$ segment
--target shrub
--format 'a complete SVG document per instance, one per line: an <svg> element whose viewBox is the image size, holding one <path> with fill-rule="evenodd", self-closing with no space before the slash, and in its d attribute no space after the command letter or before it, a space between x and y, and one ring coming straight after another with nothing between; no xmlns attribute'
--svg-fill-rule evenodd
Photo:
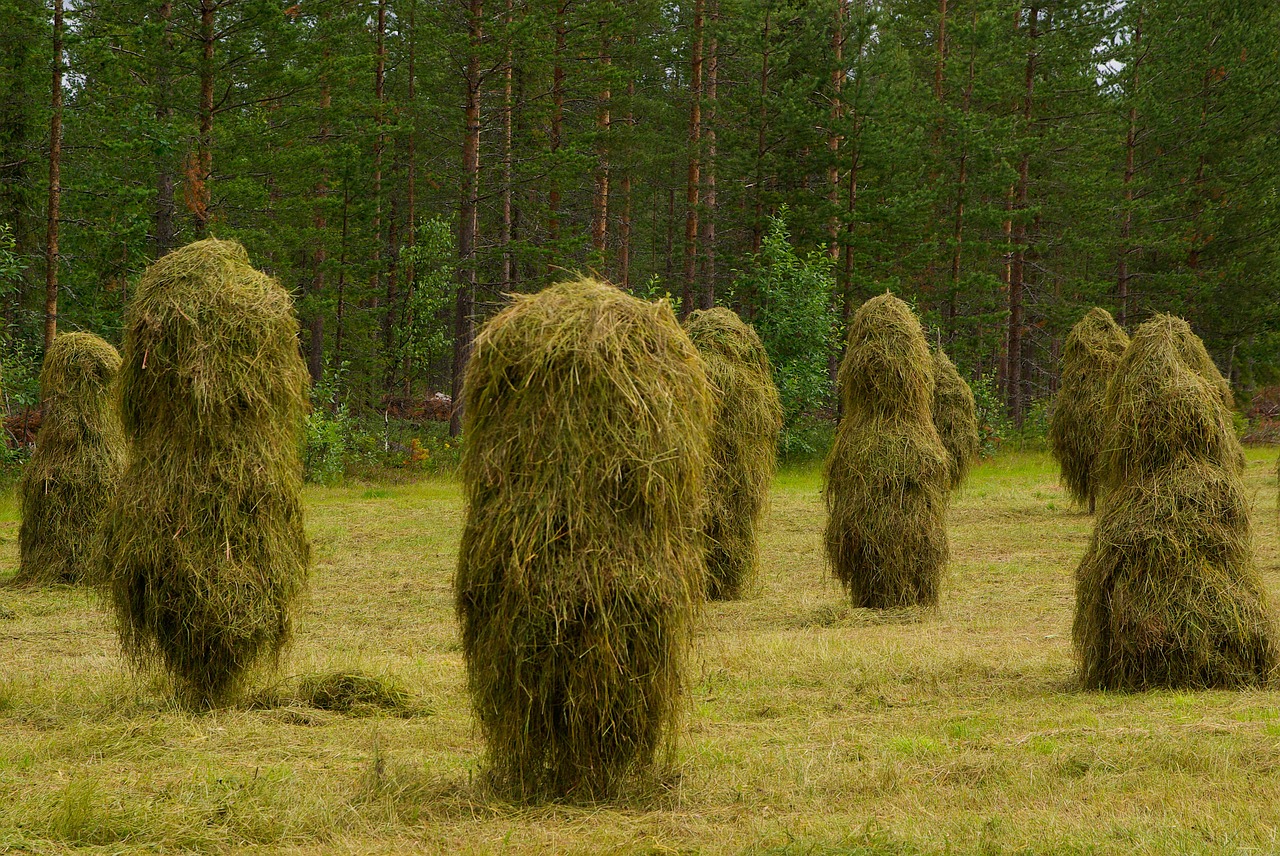
<svg viewBox="0 0 1280 856"><path fill-rule="evenodd" d="M289 295L276 281L253 269L241 245L212 239L193 243L162 258L146 271L126 312L121 383L124 427L133 443L129 464L106 514L98 578L114 611L124 649L138 666L160 665L174 678L181 699L201 707L225 701L238 689L253 665L273 661L289 638L293 601L305 585L309 556L301 509L302 466L299 453L308 379L297 345L297 325Z"/></svg>
<svg viewBox="0 0 1280 856"><path fill-rule="evenodd" d="M934 424L932 410L934 387L933 363L920 323L907 305L888 293L867 301L853 317L839 378L844 414L825 468L828 517L825 540L827 558L833 571L849 593L855 606L879 608L937 604L942 570L949 556L945 520L948 491L948 456Z"/></svg>

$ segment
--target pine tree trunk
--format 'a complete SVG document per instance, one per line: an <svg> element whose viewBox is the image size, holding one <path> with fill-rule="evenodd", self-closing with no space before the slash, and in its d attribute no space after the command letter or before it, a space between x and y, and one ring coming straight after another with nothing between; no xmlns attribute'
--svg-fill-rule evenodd
<svg viewBox="0 0 1280 856"><path fill-rule="evenodd" d="M762 33L762 57L759 90L759 108L757 141L753 187L754 195L754 218L752 226L752 254L757 255L761 252L763 233L765 226L763 191L764 178L763 171L764 160L767 150L767 131L770 64L771 8L766 7Z"/></svg>
<svg viewBox="0 0 1280 856"><path fill-rule="evenodd" d="M716 126L718 70L719 62L717 39L713 36L710 41L706 61L706 130L704 136L706 156L703 171L703 183L705 187L704 210L701 220L702 280L698 295L698 306L702 309L710 309L715 305L716 282L716 222L717 206L716 183ZM716 0L710 0L710 16L714 22L717 8Z"/></svg>
<svg viewBox="0 0 1280 856"><path fill-rule="evenodd" d="M452 389L453 411L450 422L450 432L453 437L461 433L461 422L465 403L462 399L462 387L473 336L473 315L478 276L476 264L476 246L478 235L478 199L480 160L481 56L483 0L469 0L468 36L470 53L468 57L465 76L464 138L462 152L462 180L458 248L460 264L458 268L459 284L456 292Z"/></svg>
<svg viewBox="0 0 1280 856"><path fill-rule="evenodd" d="M1135 155L1137 136L1137 112L1136 101L1140 84L1141 46L1143 16L1139 5L1133 39L1132 74L1130 84L1128 119L1125 149L1125 167L1123 175L1124 203L1120 229L1120 245L1117 266L1117 284L1118 320L1121 325L1126 324L1130 315L1130 280L1129 257L1133 253L1132 240L1132 210L1134 197Z"/></svg>
<svg viewBox="0 0 1280 856"><path fill-rule="evenodd" d="M502 252L502 293L510 293L514 287L512 245L514 227L512 198L513 194L513 80L514 72L512 48L509 41L503 68L504 85L503 92L503 143L501 161L502 199L502 221L500 237ZM513 22L513 0L507 0L505 22L509 30Z"/></svg>
<svg viewBox="0 0 1280 856"><path fill-rule="evenodd" d="M166 254L173 248L175 235L174 222L175 205L174 190L174 174L166 155L162 153L157 158L156 199L153 215L152 245L153 253L157 258ZM155 93L156 97L155 118L161 128L166 130L173 117L171 67L173 52L172 3L168 0L159 4L156 16L162 29L162 36L155 71Z"/></svg>
<svg viewBox="0 0 1280 856"><path fill-rule="evenodd" d="M1027 244L1027 225L1024 216L1014 218L1012 232L1013 252L1010 270L1008 339L1009 401L1011 414L1015 425L1021 426L1027 408L1024 354L1024 302ZM1024 134L1029 132L1032 123L1034 83L1036 70L1039 8L1033 4L1029 10L1028 48L1025 69L1024 92L1022 114ZM1018 168L1015 205L1018 212L1026 212L1028 198L1030 149L1024 144Z"/></svg>
<svg viewBox="0 0 1280 856"><path fill-rule="evenodd" d="M51 90L50 149L46 242L46 279L44 333L44 346L46 355L56 335L58 305L58 275L60 263L59 242L59 227L61 192L60 170L61 166L63 96L63 45L64 11L63 0L54 0L53 14L53 64Z"/></svg>
<svg viewBox="0 0 1280 856"><path fill-rule="evenodd" d="M551 174L549 178L548 204L549 208L548 237L552 247L552 256L548 261L548 271L554 266L557 251L553 245L559 240L561 191L559 184L559 169L558 156L562 143L562 136L565 84L564 56L566 49L567 27L565 19L568 2L557 5L554 38L554 56L552 90L552 110L550 134Z"/></svg>
<svg viewBox="0 0 1280 856"><path fill-rule="evenodd" d="M592 248L603 260L606 250L608 223L610 170L607 136L611 126L611 90L607 84L599 93L597 103L597 129L599 136L596 148L597 161L593 195ZM607 72L612 61L606 21L600 21L601 47L598 63Z"/></svg>
<svg viewBox="0 0 1280 856"><path fill-rule="evenodd" d="M693 10L693 26L691 48L691 74L690 85L691 103L689 117L688 144L688 167L686 185L686 213L682 299L681 304L681 317L685 317L694 309L697 268L700 189L700 153L703 56L703 36L704 0L695 0Z"/></svg>
<svg viewBox="0 0 1280 856"><path fill-rule="evenodd" d="M312 298L311 316L308 325L309 334L308 361L309 372L313 383L320 383L323 374L324 315L320 305L324 289L326 252L324 236L327 225L325 202L329 192L327 171L323 169L314 190L315 202L313 213L313 228L315 232L315 243L312 255L312 276L309 290ZM320 112L319 145L326 149L330 134L329 114L331 107L331 94L328 71L330 52L327 42L322 53L319 106ZM324 161L323 153L320 159Z"/></svg>
<svg viewBox="0 0 1280 856"><path fill-rule="evenodd" d="M215 17L218 5L217 0L200 0L201 19L200 36L202 55L199 68L200 86L199 128L194 163L188 166L186 180L186 192L187 206L192 213L196 233L202 236L207 234L210 214L212 161L214 94Z"/></svg>

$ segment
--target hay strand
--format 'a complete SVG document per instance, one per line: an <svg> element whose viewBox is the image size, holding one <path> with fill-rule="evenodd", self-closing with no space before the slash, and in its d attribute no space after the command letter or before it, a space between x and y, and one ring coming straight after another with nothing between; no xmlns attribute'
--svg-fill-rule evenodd
<svg viewBox="0 0 1280 856"><path fill-rule="evenodd" d="M1236 462L1240 449L1219 387L1188 354L1180 320L1159 315L1137 330L1108 389L1099 509L1091 544L1077 572L1077 606L1072 635L1084 687L1135 691L1154 687L1229 688L1265 684L1277 662L1273 620L1253 554L1248 501Z"/></svg>
<svg viewBox="0 0 1280 856"><path fill-rule="evenodd" d="M968 384L959 374L954 364L940 347L932 351L935 384L932 410L934 423L947 454L949 487L954 490L962 485L980 452L980 441L974 396Z"/></svg>
<svg viewBox="0 0 1280 856"><path fill-rule="evenodd" d="M1129 343L1129 337L1105 309L1094 307L1071 330L1064 345L1062 376L1047 438L1050 449L1060 468L1060 479L1075 502L1086 506L1091 514L1095 511L1099 478L1098 465L1105 427L1104 404L1108 385Z"/></svg>
<svg viewBox="0 0 1280 856"><path fill-rule="evenodd" d="M711 401L702 361L666 303L647 304L601 282L583 279L553 286L536 295L521 296L486 324L477 338L464 382L466 447L461 464L467 510L455 586L470 693L488 749L491 778L499 791L517 799L609 797L632 774L646 769L673 732L692 621L705 584L701 550L702 477L707 465Z"/></svg>
<svg viewBox="0 0 1280 856"><path fill-rule="evenodd" d="M918 320L906 304L887 293L866 302L851 319L846 354L838 375L844 414L825 468L828 519L825 538L827 561L856 606L878 608L937 604L941 574L948 556L945 516L948 493L948 457L933 421L934 364Z"/></svg>
<svg viewBox="0 0 1280 856"><path fill-rule="evenodd" d="M113 389L122 359L110 344L88 333L64 333L55 338L45 358L40 377L44 416L32 457L24 469L20 487L22 518L19 533L20 565L14 584L42 585L79 582L91 558L103 511L114 492L125 465L127 445Z"/></svg>
<svg viewBox="0 0 1280 856"><path fill-rule="evenodd" d="M98 581L113 608L124 649L138 666L160 665L174 678L180 698L196 707L223 703L239 689L249 669L260 663L272 664L290 636L292 603L304 587L310 555L302 524L300 438L308 378L297 347L297 324L289 295L275 280L253 269L241 245L210 239L194 243L166 256L147 269L126 312L121 383L124 426L133 444L128 466L106 515Z"/></svg>
<svg viewBox="0 0 1280 856"><path fill-rule="evenodd" d="M757 530L763 515L776 465L778 439L782 424L782 409L766 351L756 332L731 310L720 307L692 312L684 326L705 364L714 399L710 446L711 460L706 478L705 558L707 573L707 596L712 599L738 599L754 579L758 568Z"/></svg>

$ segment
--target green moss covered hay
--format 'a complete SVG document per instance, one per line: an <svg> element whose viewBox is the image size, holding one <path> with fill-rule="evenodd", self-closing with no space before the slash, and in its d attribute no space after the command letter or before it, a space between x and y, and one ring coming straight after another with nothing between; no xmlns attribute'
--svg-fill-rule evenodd
<svg viewBox="0 0 1280 856"><path fill-rule="evenodd" d="M302 472L299 449L308 378L297 344L297 324L289 294L273 279L252 268L241 245L209 239L192 244L162 258L145 272L126 314L121 383L124 425L133 443L129 463L107 515L99 570L125 649L138 665L161 664L174 679L181 697L195 705L219 704L236 691L253 665L274 659L290 636L292 602L305 584L309 558L301 510Z"/></svg>
<svg viewBox="0 0 1280 856"><path fill-rule="evenodd" d="M81 579L92 556L103 509L114 493L125 464L127 445L113 391L121 360L114 347L96 336L85 333L64 333L55 338L44 360L40 378L44 415L33 456L24 469L20 487L22 518L19 533L20 564L16 584L74 583Z"/></svg>
<svg viewBox="0 0 1280 856"><path fill-rule="evenodd" d="M1218 387L1184 357L1179 320L1159 315L1136 332L1110 386L1105 404L1108 429L1103 446L1103 484L1092 542L1077 572L1077 604L1072 636L1085 687L1109 689L1236 687L1265 683L1276 661L1273 621L1253 555L1248 501L1236 462L1241 451Z"/></svg>
<svg viewBox="0 0 1280 856"><path fill-rule="evenodd" d="M933 421L948 456L948 484L953 491L964 482L972 465L977 461L980 450L980 441L974 396L967 382L961 377L953 363L941 348L935 348L932 354L935 384L932 407Z"/></svg>
<svg viewBox="0 0 1280 856"><path fill-rule="evenodd" d="M712 460L706 478L706 537L707 595L714 600L739 598L758 572L757 531L766 503L776 464L778 438L782 423L782 409L766 352L756 332L728 308L715 308L693 312L685 322L685 329L704 360L714 399L710 447Z"/></svg>
<svg viewBox="0 0 1280 856"><path fill-rule="evenodd" d="M666 303L647 304L595 280L577 280L514 299L514 304L488 322L477 337L464 384L466 445L461 466L467 509L456 580L456 599L472 701L487 744L493 779L499 790L519 799L603 797L650 762L676 720L691 623L704 586L700 529L711 411L710 394L702 361Z"/></svg>
<svg viewBox="0 0 1280 856"><path fill-rule="evenodd" d="M1099 474L1097 470L1105 428L1103 407L1108 385L1129 343L1129 337L1105 309L1094 307L1070 331L1064 346L1061 381L1048 432L1049 447L1060 468L1061 480L1074 501L1087 506L1091 514L1095 510Z"/></svg>
<svg viewBox="0 0 1280 856"><path fill-rule="evenodd" d="M949 482L947 454L932 419L934 387L933 362L918 320L907 305L888 293L867 301L851 319L846 354L838 378L844 413L825 467L828 519L825 540L827 558L834 573L849 593L854 606L880 608L937 604L941 574L949 555L945 521Z"/></svg>

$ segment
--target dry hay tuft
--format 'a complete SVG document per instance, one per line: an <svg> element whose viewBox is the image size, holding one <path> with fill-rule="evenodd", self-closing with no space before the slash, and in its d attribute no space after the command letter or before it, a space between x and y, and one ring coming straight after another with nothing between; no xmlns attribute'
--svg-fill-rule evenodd
<svg viewBox="0 0 1280 856"><path fill-rule="evenodd" d="M729 309L715 308L693 312L683 325L704 360L714 399L710 446L711 461L706 478L705 556L707 572L707 595L712 599L739 599L758 571L757 530L764 511L776 464L778 438L782 423L782 409L766 351L756 332Z"/></svg>
<svg viewBox="0 0 1280 856"><path fill-rule="evenodd" d="M907 304L888 294L868 300L851 319L847 348L838 378L844 413L825 467L828 520L825 540L827 557L834 573L849 593L854 606L880 608L937 604L942 571L949 556L945 520L949 479L947 454L934 424L932 410L934 389L933 362L919 322Z"/></svg>
<svg viewBox="0 0 1280 856"><path fill-rule="evenodd" d="M963 483L972 465L979 458L980 442L974 395L967 382L961 377L953 363L940 347L932 351L935 384L932 408L933 420L948 457L948 483L953 491Z"/></svg>
<svg viewBox="0 0 1280 856"><path fill-rule="evenodd" d="M309 378L297 346L297 323L289 295L276 281L252 268L240 244L209 239L189 245L162 258L147 270L126 313L121 384L124 426L133 443L127 469L105 519L98 581L114 610L123 646L137 666L161 665L174 678L181 699L195 707L223 703L239 689L253 665L274 662L290 635L292 603L305 585L310 555L302 520L300 438Z"/></svg>
<svg viewBox="0 0 1280 856"><path fill-rule="evenodd" d="M1137 330L1108 390L1099 510L1091 544L1077 572L1077 605L1072 638L1087 688L1137 690L1155 687L1239 687L1266 683L1276 662L1273 621L1253 555L1248 501L1236 462L1241 450L1218 386L1188 360L1177 320L1160 315Z"/></svg>
<svg viewBox="0 0 1280 856"><path fill-rule="evenodd" d="M45 358L40 378L45 413L33 456L24 469L20 487L22 518L19 534L20 566L14 584L74 583L80 581L91 559L105 505L114 494L126 461L127 445L113 388L122 360L112 345L88 333L64 333L55 338Z"/></svg>
<svg viewBox="0 0 1280 856"><path fill-rule="evenodd" d="M521 296L484 326L476 340L464 385L466 445L461 467L467 510L456 579L456 599L472 701L488 746L492 780L499 791L517 799L608 797L631 775L647 769L661 745L671 746L693 619L705 585L700 528L711 413L710 392L701 358L666 303L647 304L601 282L585 279L557 284L535 295Z"/></svg>
<svg viewBox="0 0 1280 856"><path fill-rule="evenodd" d="M1095 510L1099 476L1099 456L1105 430L1103 407L1108 385L1129 343L1129 337L1105 309L1094 307L1070 331L1064 346L1062 377L1048 432L1050 450L1060 466L1061 480L1075 502L1087 506L1091 514Z"/></svg>
<svg viewBox="0 0 1280 856"><path fill-rule="evenodd" d="M397 716L409 717L426 711L411 692L393 677L372 675L359 670L350 670L304 675L298 682L298 699L305 704L318 709L356 715L378 712L387 712Z"/></svg>

